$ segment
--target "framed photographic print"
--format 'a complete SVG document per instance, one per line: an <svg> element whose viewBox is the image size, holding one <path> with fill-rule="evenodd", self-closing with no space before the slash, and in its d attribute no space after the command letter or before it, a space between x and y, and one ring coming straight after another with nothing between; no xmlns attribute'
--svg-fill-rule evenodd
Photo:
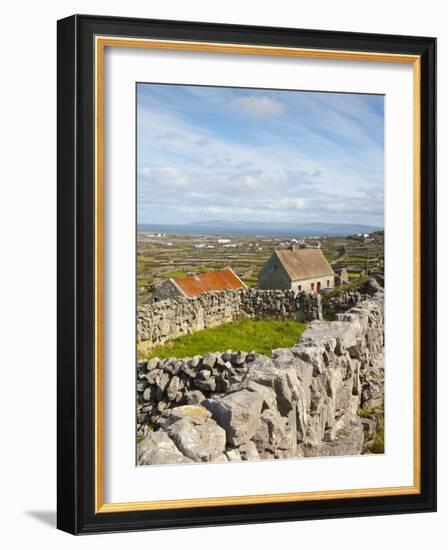
<svg viewBox="0 0 448 550"><path fill-rule="evenodd" d="M436 504L436 383L435 112L435 38L429 38L75 15L58 22L58 527L72 534L435 511Z"/></svg>

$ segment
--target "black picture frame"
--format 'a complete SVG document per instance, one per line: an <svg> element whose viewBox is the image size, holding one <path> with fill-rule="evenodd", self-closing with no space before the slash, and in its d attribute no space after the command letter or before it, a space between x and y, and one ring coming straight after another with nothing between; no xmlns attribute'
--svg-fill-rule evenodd
<svg viewBox="0 0 448 550"><path fill-rule="evenodd" d="M263 27L78 15L58 21L58 170L58 389L57 412L58 418L57 527L72 534L239 524L436 511L436 38ZM97 35L269 46L384 53L419 56L421 65L421 135L420 189L421 243L420 271L421 283L420 351L421 365L420 449L421 465L420 494L257 504L95 513L95 387L94 368L95 298L94 294L95 230L94 64L93 45Z"/></svg>

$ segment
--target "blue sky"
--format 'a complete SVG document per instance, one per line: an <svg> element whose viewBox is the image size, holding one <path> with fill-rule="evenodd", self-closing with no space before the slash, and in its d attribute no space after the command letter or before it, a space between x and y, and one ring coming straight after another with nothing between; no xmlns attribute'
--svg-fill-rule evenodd
<svg viewBox="0 0 448 550"><path fill-rule="evenodd" d="M350 94L148 84L137 84L137 152L138 223L172 224L211 220L253 221L275 223L309 222L360 223L383 227L384 165L384 96Z"/></svg>

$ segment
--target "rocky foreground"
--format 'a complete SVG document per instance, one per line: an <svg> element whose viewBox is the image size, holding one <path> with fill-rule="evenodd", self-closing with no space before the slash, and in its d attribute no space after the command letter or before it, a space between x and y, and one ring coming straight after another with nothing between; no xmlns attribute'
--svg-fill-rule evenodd
<svg viewBox="0 0 448 550"><path fill-rule="evenodd" d="M139 465L205 462L344 455L378 452L378 436L383 424L384 384L384 357L383 290L375 286L364 300L345 312L336 314L336 321L312 321L298 343L291 348L274 350L270 357L252 353L237 352L211 353L193 358L140 361L138 367L137 461Z"/></svg>

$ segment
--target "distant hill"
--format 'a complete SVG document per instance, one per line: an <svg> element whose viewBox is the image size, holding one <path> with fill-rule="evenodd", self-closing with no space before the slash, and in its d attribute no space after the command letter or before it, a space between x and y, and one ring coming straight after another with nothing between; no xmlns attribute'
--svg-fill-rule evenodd
<svg viewBox="0 0 448 550"><path fill-rule="evenodd" d="M236 233L268 235L268 234L277 235L317 236L327 235L332 236L345 236L360 233L369 233L383 230L383 228L364 224L348 224L322 223L314 222L301 224L285 223L269 223L245 221L215 220L207 220L189 224L190 227L201 228L212 228L216 230L229 231Z"/></svg>
<svg viewBox="0 0 448 550"><path fill-rule="evenodd" d="M185 224L138 224L138 231L173 234L212 235L235 235L285 237L319 237L324 235L333 236L345 236L360 233L370 233L376 231L382 231L384 228L362 224L307 223L303 224L275 223L252 222L221 220L207 220L207 221Z"/></svg>

